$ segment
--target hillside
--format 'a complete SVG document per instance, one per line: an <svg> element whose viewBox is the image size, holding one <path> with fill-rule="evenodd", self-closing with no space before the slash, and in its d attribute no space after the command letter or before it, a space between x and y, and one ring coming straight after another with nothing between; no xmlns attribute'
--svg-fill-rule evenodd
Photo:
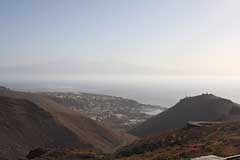
<svg viewBox="0 0 240 160"><path fill-rule="evenodd" d="M119 159L124 160L178 160L203 156L210 155L214 155L222 157L226 157L235 155L240 154L240 124L239 120L234 122L226 122L207 127L187 127L180 129L169 131L163 132L158 135L151 137L145 138L134 143L119 150L116 154Z"/></svg>
<svg viewBox="0 0 240 160"><path fill-rule="evenodd" d="M43 146L70 146L85 149L89 149L93 147L89 144L80 141L76 135L66 128L54 120L53 116L39 107L33 103L27 100L10 98L0 96L0 157L6 157L12 159L25 154L32 148Z"/></svg>
<svg viewBox="0 0 240 160"><path fill-rule="evenodd" d="M120 149L113 154L97 154L93 152L84 152L81 150L70 148L53 149L51 150L44 148L40 148L33 150L26 156L26 160L31 158L34 160L70 160L74 159L83 160L182 160L184 159L189 160L192 158L209 155L217 155L209 157L227 157L236 155L240 153L240 121L230 122L226 122L217 124L207 127L187 127L179 129L172 131L167 131L156 136L145 138L137 141L131 144Z"/></svg>
<svg viewBox="0 0 240 160"><path fill-rule="evenodd" d="M94 94L86 93L82 93L76 92L78 93L69 92L65 93L61 92L46 92L41 94L47 96L56 102L62 105L75 111L78 111L89 117L94 120L107 124L113 128L118 130L120 129L124 130L129 128L146 120L154 115L147 114L152 111L156 111L159 113L167 108L153 105L142 104L134 100L124 98L105 95Z"/></svg>
<svg viewBox="0 0 240 160"><path fill-rule="evenodd" d="M41 142L46 142L53 141L52 137L56 139L59 135L61 140L69 146L75 146L79 148L89 149L97 151L111 152L117 147L124 144L128 144L128 140L131 141L132 137L124 134L115 133L110 129L82 115L78 112L75 112L66 108L43 96L36 94L11 91L5 91L0 92L0 97L8 97L10 102L4 102L3 99L0 102L2 104L0 110L5 117L6 118L2 121L10 126L15 126L15 124L19 124L14 128L9 128L6 133L2 127L0 130L0 134L3 138L7 136L6 134L10 133L17 137L22 137L25 142L27 147L23 150L20 149L19 152L24 153L28 150L35 148L39 145L41 146L43 143ZM38 114L38 108L45 113L37 119L38 121L35 120L28 117L21 119L23 113L28 116ZM34 132L46 134L49 133L49 137L44 140L39 139L40 136ZM28 113L30 112L22 101L26 101L31 104L31 108L33 113ZM15 152L16 146L12 146L14 148L5 149L7 154ZM57 129L49 129L48 127L53 127L55 122L61 129L62 127L64 131ZM43 115L49 115L49 117L52 117L50 122L44 120L45 116ZM33 145L26 143L36 139L37 142ZM1 145L7 147L9 142L5 144L1 142ZM29 126L28 130L22 130L25 126ZM13 111L3 110L7 107ZM17 108L18 112L16 113L13 108ZM27 137L28 133L34 137ZM39 128L39 130L34 130L34 127ZM22 145L19 141L17 146ZM42 130L40 125L44 125ZM58 132L50 132L53 130ZM15 130L20 131L15 133ZM8 117L15 117L12 119ZM29 131L32 127L33 129ZM49 145L48 143L45 145Z"/></svg>
<svg viewBox="0 0 240 160"><path fill-rule="evenodd" d="M198 96L192 97L188 97L181 100L176 105L154 117L144 122L130 131L131 134L138 136L146 136L153 135L166 130L180 128L184 127L188 121L211 121L226 120L235 119L239 117L240 113L240 106L237 104L229 100L223 98L217 97L211 94L203 94Z"/></svg>

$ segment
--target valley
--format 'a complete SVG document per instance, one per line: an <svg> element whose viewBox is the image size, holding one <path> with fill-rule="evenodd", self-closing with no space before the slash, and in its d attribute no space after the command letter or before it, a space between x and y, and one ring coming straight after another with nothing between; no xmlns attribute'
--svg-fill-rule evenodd
<svg viewBox="0 0 240 160"><path fill-rule="evenodd" d="M240 136L239 132L240 124L240 105L229 100L210 94L204 94L182 99L175 105L168 109L158 106L142 104L136 101L119 97L92 94L88 93L56 92L45 92L37 93L13 91L7 88L1 87L0 96L0 138L1 142L0 147L0 159L7 160L48 160L176 160L189 159L203 156L212 155L223 157L229 157L240 154ZM156 116L147 113L161 111Z"/></svg>

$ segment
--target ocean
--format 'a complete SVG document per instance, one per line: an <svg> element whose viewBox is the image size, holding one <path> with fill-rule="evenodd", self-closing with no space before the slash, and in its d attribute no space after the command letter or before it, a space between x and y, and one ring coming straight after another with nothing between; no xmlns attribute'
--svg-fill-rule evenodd
<svg viewBox="0 0 240 160"><path fill-rule="evenodd" d="M211 93L218 96L230 99L235 102L240 103L240 77L188 77L184 76L180 77L173 77L167 76L163 77L157 76L117 76L83 76L77 77L71 76L61 78L59 77L55 79L54 78L42 80L36 80L36 78L28 79L21 79L17 82L12 80L10 81L4 81L0 83L0 84L16 90L36 92L41 91L53 91L76 92L83 92L101 94L117 96L136 100L142 103L149 104L159 105L165 107L170 107L177 103L181 99L188 96L193 96L204 93Z"/></svg>

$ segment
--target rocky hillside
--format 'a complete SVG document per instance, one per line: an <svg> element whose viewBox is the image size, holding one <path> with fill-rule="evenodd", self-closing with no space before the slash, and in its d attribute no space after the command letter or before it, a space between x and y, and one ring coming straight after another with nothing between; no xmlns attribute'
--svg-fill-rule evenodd
<svg viewBox="0 0 240 160"><path fill-rule="evenodd" d="M177 160L186 159L203 156L210 155L216 155L222 157L226 157L235 155L240 154L240 124L239 120L234 122L227 122L216 124L212 126L206 127L186 127L182 129L164 132L156 136L145 138L123 148L117 152L117 157L122 160L173 160Z"/></svg>
<svg viewBox="0 0 240 160"><path fill-rule="evenodd" d="M26 156L26 160L30 159L37 160L70 160L74 159L81 160L186 160L190 160L191 158L209 155L216 155L222 157L227 157L235 155L240 154L240 122L234 121L236 122L229 122L221 123L206 127L187 127L179 129L172 131L167 131L156 136L145 138L137 141L127 146L122 148L113 154L99 154L92 152L84 152L84 151L72 148L66 148L54 149L50 150L45 148L40 148L33 150Z"/></svg>
<svg viewBox="0 0 240 160"><path fill-rule="evenodd" d="M0 157L5 157L12 159L26 153L29 149L34 148L40 146L70 146L78 148L87 149L94 148L90 144L86 143L80 141L76 135L62 125L55 121L52 115L33 103L27 100L10 98L0 96Z"/></svg>
<svg viewBox="0 0 240 160"><path fill-rule="evenodd" d="M161 118L162 122L167 123L171 126L154 132L155 136L148 136L153 133L151 127L159 123L150 123L150 130L146 130L148 137L144 137L129 144L133 138L124 134L120 135L75 111L66 108L55 102L43 95L30 93L16 92L7 90L0 92L0 113L1 117L0 134L0 158L4 158L13 159L19 156L23 159L27 160L31 159L36 160L71 160L75 159L94 160L171 160L177 160L186 159L208 155L214 155L224 157L240 154L240 121L238 120L239 112L239 105L232 102L232 101L209 94L186 98L182 100L172 108L155 117L158 118L167 113L169 117ZM212 123L208 121L219 121ZM148 122L156 118L151 118ZM195 122L189 123L190 120ZM125 146L119 147L125 144ZM110 152L116 150L115 152Z"/></svg>
<svg viewBox="0 0 240 160"><path fill-rule="evenodd" d="M131 134L138 136L147 136L157 134L163 131L171 129L181 128L185 126L188 121L214 121L225 120L238 119L240 115L240 106L237 104L229 100L215 96L211 94L203 94L198 96L192 97L188 97L181 100L176 105L154 117L141 124L135 128L130 131Z"/></svg>
<svg viewBox="0 0 240 160"><path fill-rule="evenodd" d="M110 129L84 116L78 112L72 111L41 95L30 93L17 92L6 90L0 92L0 105L1 103L0 111L3 125L0 126L0 136L1 142L0 146L1 148L0 157L13 156L25 153L26 151L43 145L50 146L66 145L71 147L76 145L76 148L89 149L97 151L112 152L117 147L121 145L126 144L132 139L132 137L114 132ZM15 144L14 140L17 140Z"/></svg>
<svg viewBox="0 0 240 160"><path fill-rule="evenodd" d="M110 96L85 93L71 93L51 92L46 93L42 93L42 95L46 95L56 102L62 105L75 111L78 111L89 117L94 120L108 124L115 129L125 129L129 128L134 125L138 124L148 119L154 115L152 115L147 113L154 111L160 112L166 109L166 108L158 106L142 104L134 100L127 99L119 97Z"/></svg>

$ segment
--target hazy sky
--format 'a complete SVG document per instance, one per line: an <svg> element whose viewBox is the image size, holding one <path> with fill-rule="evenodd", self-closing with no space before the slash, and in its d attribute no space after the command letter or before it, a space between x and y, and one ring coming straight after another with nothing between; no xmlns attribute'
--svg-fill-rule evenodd
<svg viewBox="0 0 240 160"><path fill-rule="evenodd" d="M143 75L174 76L240 76L240 0L0 0L0 75L6 77L11 76L16 77L20 75L38 75L42 76L55 75L106 75L121 74L128 75L132 74Z"/></svg>

